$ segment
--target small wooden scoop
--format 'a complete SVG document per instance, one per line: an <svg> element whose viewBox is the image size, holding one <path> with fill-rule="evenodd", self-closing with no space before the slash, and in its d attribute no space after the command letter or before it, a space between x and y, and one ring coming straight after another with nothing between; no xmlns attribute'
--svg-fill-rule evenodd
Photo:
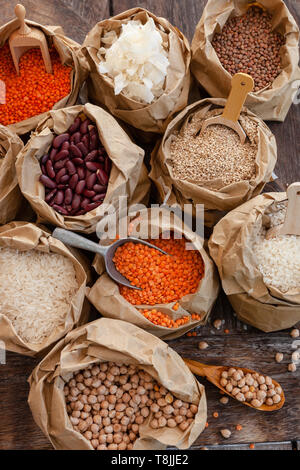
<svg viewBox="0 0 300 470"><path fill-rule="evenodd" d="M219 124L230 128L236 132L239 136L242 144L244 144L247 136L239 122L240 114L248 94L248 93L252 91L254 87L254 82L251 76L243 73L238 73L233 76L231 85L232 85L231 91L222 115L209 118L203 122L200 134L202 134L208 126Z"/></svg>
<svg viewBox="0 0 300 470"><path fill-rule="evenodd" d="M220 385L221 375L223 371L228 371L230 367L224 366L216 366L206 365L193 360L188 359L184 359L184 361L189 368L194 374L205 378L221 390L232 398L237 399L228 392L225 388ZM271 406L264 404L260 407L257 408L247 402L238 402L261 411L274 411L278 410L282 408L285 402L285 396L282 390L281 400L280 402ZM253 374L255 371L244 368L239 367L245 374L249 373ZM276 381L272 380L275 387L280 386Z"/></svg>
<svg viewBox="0 0 300 470"><path fill-rule="evenodd" d="M18 3L15 8L15 13L20 23L20 28L12 33L9 39L9 44L11 53L16 70L19 76L19 61L21 56L27 51L32 48L40 48L44 62L47 73L52 73L52 65L45 34L37 28L31 28L25 24L25 18L26 12L25 7Z"/></svg>
<svg viewBox="0 0 300 470"><path fill-rule="evenodd" d="M300 181L295 183L291 184L287 190L288 202L285 219L284 223L269 229L266 235L266 239L270 239L280 235L296 235L300 236Z"/></svg>
<svg viewBox="0 0 300 470"><path fill-rule="evenodd" d="M130 281L123 276L116 268L113 259L117 248L124 244L129 242L142 244L157 250L163 254L170 256L170 255L161 249L141 239L134 238L132 237L118 240L109 246L102 246L79 235L73 232L64 229L56 228L51 236L70 246L100 254L104 258L107 274L116 282L127 287L138 290L141 290L141 288L131 285Z"/></svg>

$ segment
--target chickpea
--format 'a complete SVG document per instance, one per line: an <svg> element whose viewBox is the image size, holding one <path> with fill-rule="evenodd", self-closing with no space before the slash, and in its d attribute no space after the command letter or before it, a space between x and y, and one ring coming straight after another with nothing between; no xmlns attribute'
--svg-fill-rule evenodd
<svg viewBox="0 0 300 470"><path fill-rule="evenodd" d="M103 418L103 417L107 417L109 413L110 412L106 409L102 409L99 411L99 415Z"/></svg>
<svg viewBox="0 0 300 470"><path fill-rule="evenodd" d="M147 418L149 416L150 412L149 408L147 407L143 407L141 410L141 414L143 418Z"/></svg>
<svg viewBox="0 0 300 470"><path fill-rule="evenodd" d="M272 398L273 398L273 402L276 404L280 402L281 400L281 396L279 394L275 394Z"/></svg>
<svg viewBox="0 0 300 470"><path fill-rule="evenodd" d="M222 397L221 396L220 401L222 404L227 404L229 402L229 398L227 397Z"/></svg>
<svg viewBox="0 0 300 470"><path fill-rule="evenodd" d="M108 433L106 436L106 442L109 444L113 443L113 435L112 433Z"/></svg>
<svg viewBox="0 0 300 470"><path fill-rule="evenodd" d="M228 372L228 376L230 377L233 376L233 375L236 371L236 369L234 368L229 368Z"/></svg>
<svg viewBox="0 0 300 470"><path fill-rule="evenodd" d="M152 421L151 419L150 425L153 429L157 429L159 427L159 423L157 419L153 419Z"/></svg>
<svg viewBox="0 0 300 470"><path fill-rule="evenodd" d="M183 422L178 425L180 426L178 426L181 431L185 431L189 426L189 423L187 421L183 421Z"/></svg>
<svg viewBox="0 0 300 470"><path fill-rule="evenodd" d="M233 385L230 383L229 382L226 386L226 391L230 393L231 393L233 389Z"/></svg>
<svg viewBox="0 0 300 470"><path fill-rule="evenodd" d="M278 363L282 362L283 358L283 354L281 353L276 353L275 359L277 363Z"/></svg>
<svg viewBox="0 0 300 470"><path fill-rule="evenodd" d="M265 391L261 390L259 390L256 394L257 399L263 402L267 396L267 393Z"/></svg>
<svg viewBox="0 0 300 470"><path fill-rule="evenodd" d="M273 399L271 398L267 398L266 401L266 405L271 406L273 405Z"/></svg>
<svg viewBox="0 0 300 470"><path fill-rule="evenodd" d="M297 368L295 363L290 363L288 366L288 371L293 372L294 372L298 369Z"/></svg>
<svg viewBox="0 0 300 470"><path fill-rule="evenodd" d="M208 343L204 341L200 341L202 342L199 342L198 347L200 350L204 350L204 349L208 348Z"/></svg>
<svg viewBox="0 0 300 470"><path fill-rule="evenodd" d="M230 438L231 434L231 431L227 429L222 429L220 432L222 436L226 439Z"/></svg>
<svg viewBox="0 0 300 470"><path fill-rule="evenodd" d="M177 425L176 421L174 420L176 419L171 419L173 418L167 420L167 426L171 428L175 428Z"/></svg>
<svg viewBox="0 0 300 470"><path fill-rule="evenodd" d="M290 336L293 338L295 338L299 337L299 329L294 329L290 332Z"/></svg>
<svg viewBox="0 0 300 470"><path fill-rule="evenodd" d="M240 374L236 371L235 373L234 371L232 378L233 376L233 379L237 382L239 382L241 379L242 378Z"/></svg>
<svg viewBox="0 0 300 470"><path fill-rule="evenodd" d="M257 408L259 408L262 404L262 402L261 401L257 399L253 399L251 402L251 405Z"/></svg>
<svg viewBox="0 0 300 470"><path fill-rule="evenodd" d="M268 389L267 385L266 384L262 384L261 386L260 384L260 390L267 391Z"/></svg>
<svg viewBox="0 0 300 470"><path fill-rule="evenodd" d="M234 388L233 389L231 393L234 397L235 396L239 393L240 393L240 389L236 387Z"/></svg>
<svg viewBox="0 0 300 470"><path fill-rule="evenodd" d="M221 378L220 383L220 384L222 387L226 387L227 383L228 383L227 379L223 378Z"/></svg>

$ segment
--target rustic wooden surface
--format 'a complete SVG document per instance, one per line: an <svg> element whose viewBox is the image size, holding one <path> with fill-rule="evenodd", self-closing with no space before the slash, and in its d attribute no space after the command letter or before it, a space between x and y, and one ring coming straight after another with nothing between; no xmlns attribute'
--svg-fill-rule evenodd
<svg viewBox="0 0 300 470"><path fill-rule="evenodd" d="M226 405L219 404L220 394L212 385L204 381L208 402L208 428L202 433L193 447L200 449L204 447L210 449L244 450L249 448L249 443L255 443L256 450L269 449L287 450L300 448L300 366L295 374L287 373L287 365L290 361L291 352L300 347L300 342L294 344L288 331L265 334L238 321L234 315L226 297L222 294L216 304L209 325L197 331L197 337L184 337L170 342L171 346L183 356L211 364L225 364L246 366L272 376L283 385L286 396L286 404L282 410L272 413L258 412L232 400ZM0 449L52 449L50 444L33 421L27 402L28 388L27 379L38 361L33 359L7 352L6 365L0 365L0 394L1 398L0 417ZM44 24L62 25L67 35L77 41L82 42L85 36L98 20L136 6L136 1L129 0L24 0L28 18ZM300 141L299 136L300 114L300 105L293 105L285 123L268 123L277 138L278 150L278 163L275 171L282 183L280 187L300 179ZM159 16L164 16L183 31L190 41L205 4L206 0L145 0L137 2L139 6L146 8ZM4 23L13 17L13 11L16 1L8 0L0 0L1 21ZM285 0L292 13L300 24L300 0ZM218 432L223 428L229 428L232 432L231 438L225 441ZM217 317L225 320L220 331L213 328L212 323ZM284 352L284 360L280 365L275 362L274 357L277 351ZM209 345L208 349L201 351L197 347L200 340L205 340ZM235 428L238 423L244 428L239 432ZM220 414L217 419L211 415L216 411Z"/></svg>

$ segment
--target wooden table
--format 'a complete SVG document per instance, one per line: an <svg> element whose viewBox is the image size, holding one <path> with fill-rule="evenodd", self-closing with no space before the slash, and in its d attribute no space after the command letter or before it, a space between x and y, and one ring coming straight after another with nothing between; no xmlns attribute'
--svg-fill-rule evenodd
<svg viewBox="0 0 300 470"><path fill-rule="evenodd" d="M281 411L273 413L262 413L244 406L233 400L226 405L219 404L220 395L217 389L205 382L208 404L208 427L198 438L193 448L226 449L248 449L250 443L255 443L255 449L300 449L300 365L294 375L286 371L292 350L292 341L288 331L265 334L238 321L234 315L225 295L221 294L217 302L208 326L198 329L196 337L184 337L170 342L171 346L182 355L210 364L233 364L256 369L273 377L282 384L286 395L286 404ZM41 0L22 0L27 10L27 17L40 23L64 26L65 34L81 43L85 36L97 21L121 12L138 4L159 16L164 16L185 33L191 41L197 23L201 16L206 0L146 0L137 2L132 0ZM11 353L7 353L7 364L0 366L0 395L1 399L0 416L0 449L51 449L51 446L34 422L27 404L28 386L26 380L39 361ZM284 185L300 179L300 141L299 136L300 114L300 105L294 105L284 123L270 123L271 128L277 138L278 150L278 162L275 171ZM3 24L12 18L15 0L0 0L1 20ZM286 3L300 24L300 0L287 0ZM223 428L229 428L232 432L231 438L225 442L218 431ZM221 330L217 330L211 325L217 317L224 320ZM280 364L276 363L274 357L277 351L284 352L284 361ZM205 340L210 346L204 352L198 349L199 340ZM244 428L239 432L235 428L238 423ZM220 414L217 419L211 415L216 411Z"/></svg>

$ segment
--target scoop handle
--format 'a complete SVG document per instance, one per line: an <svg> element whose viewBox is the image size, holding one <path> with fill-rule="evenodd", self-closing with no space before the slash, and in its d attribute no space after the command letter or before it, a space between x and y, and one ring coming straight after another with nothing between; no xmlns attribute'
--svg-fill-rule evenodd
<svg viewBox="0 0 300 470"><path fill-rule="evenodd" d="M104 247L77 234L71 231L65 230L60 228L56 228L52 233L52 237L59 240L63 243L70 246L81 249L101 254L103 257L106 254L108 247Z"/></svg>
<svg viewBox="0 0 300 470"><path fill-rule="evenodd" d="M26 10L24 6L20 4L17 4L15 8L15 13L20 23L20 28L18 32L22 35L28 35L31 31L31 29L27 26L25 22Z"/></svg>
<svg viewBox="0 0 300 470"><path fill-rule="evenodd" d="M254 81L251 76L243 73L238 73L233 76L231 84L231 91L227 100L222 116L223 118L233 122L237 122L239 118L242 109L246 100L248 93L252 91L254 87Z"/></svg>
<svg viewBox="0 0 300 470"><path fill-rule="evenodd" d="M183 359L185 363L194 374L202 377L206 377L207 375L205 371L205 368L209 367L197 361L196 361L189 359L183 358L185 359Z"/></svg>
<svg viewBox="0 0 300 470"><path fill-rule="evenodd" d="M288 235L300 235L300 182L297 182L290 185L287 190L288 203L285 220L281 230L281 234Z"/></svg>

